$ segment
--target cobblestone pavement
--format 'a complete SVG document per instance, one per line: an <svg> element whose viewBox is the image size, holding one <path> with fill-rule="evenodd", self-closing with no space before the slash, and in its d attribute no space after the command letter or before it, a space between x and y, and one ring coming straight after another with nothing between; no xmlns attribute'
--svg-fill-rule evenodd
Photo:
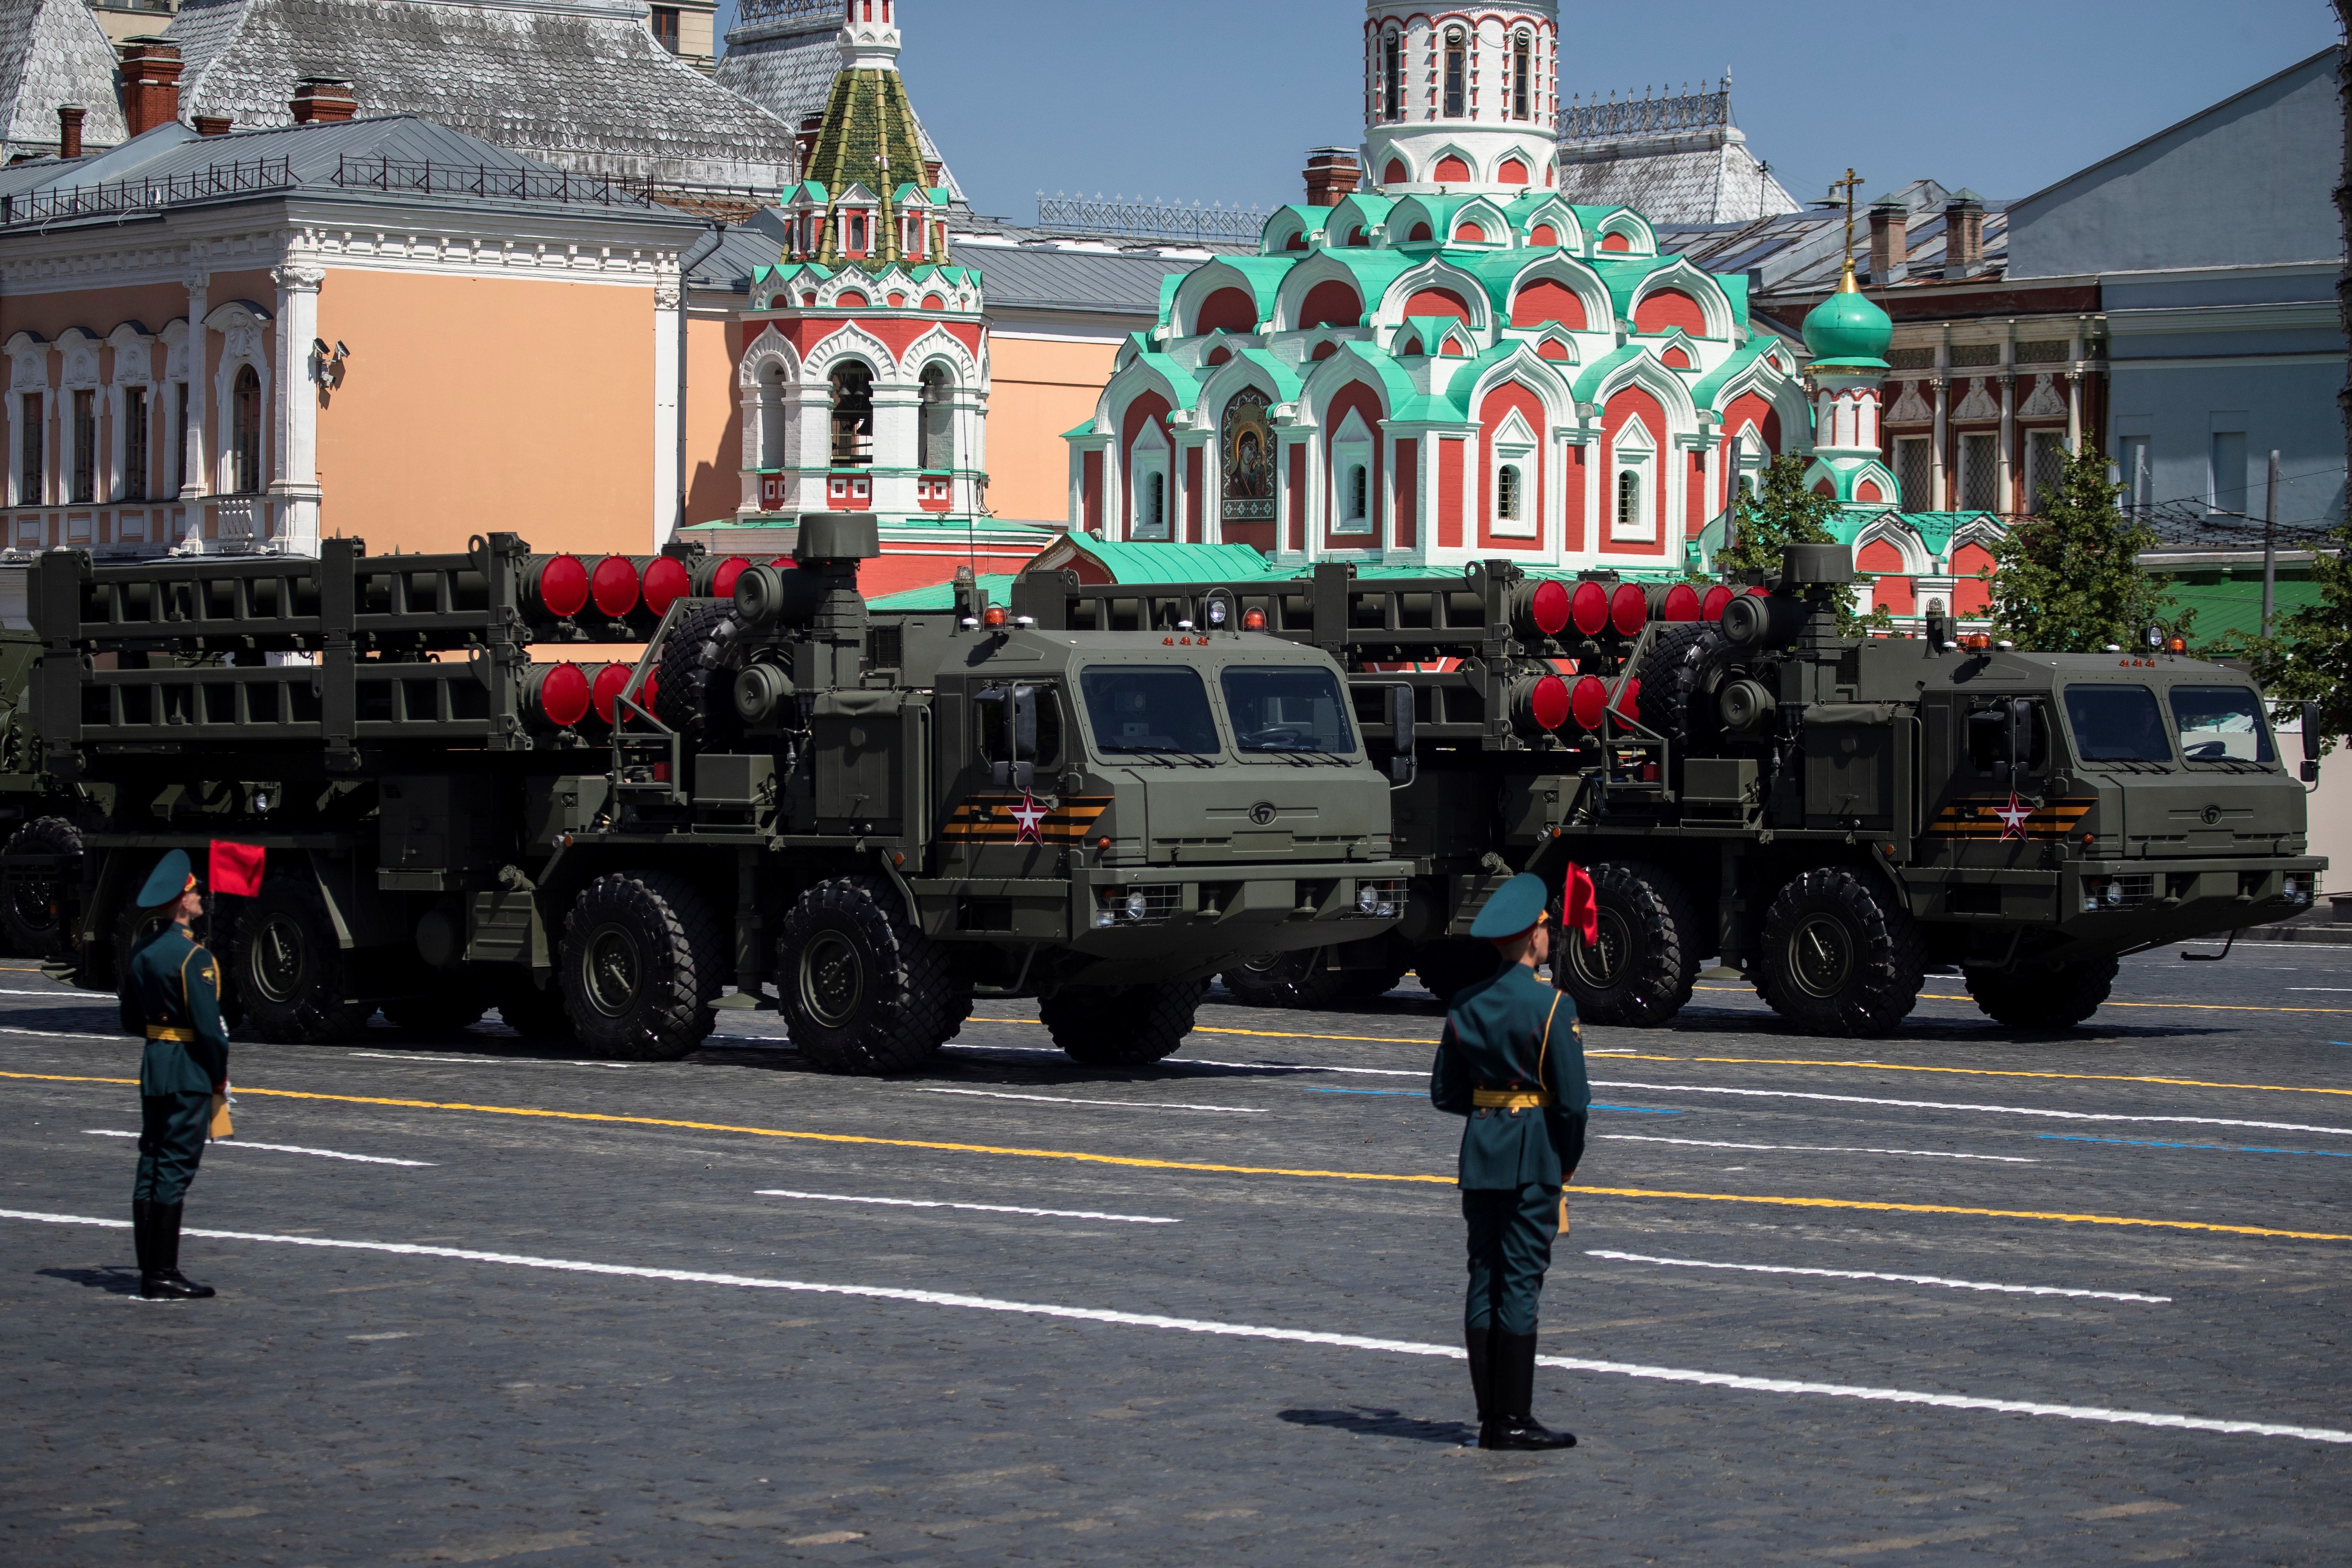
<svg viewBox="0 0 2352 1568"><path fill-rule="evenodd" d="M1422 1098L1438 1009L1413 987L1327 1014L1256 1012L1212 1001L1182 1054L1150 1072L1084 1070L1048 1050L1032 1004L990 1004L925 1077L858 1082L807 1071L766 1014L726 1013L713 1047L684 1064L614 1067L530 1053L496 1024L424 1041L378 1027L350 1047L238 1047L239 1139L209 1153L189 1206L186 1262L221 1298L184 1306L138 1302L127 1263L136 1043L111 1035L111 1005L9 968L0 986L0 1558L11 1563L2339 1563L2352 1520L2352 1391L2342 1353L2352 1241L2352 952L2241 946L2219 965L2140 957L2091 1028L2031 1040L1993 1029L1947 976L1891 1039L1832 1043L1789 1034L1736 983L1709 980L1674 1028L1589 1031L1600 1110L1546 1300L1538 1413L1580 1434L1572 1453L1504 1457L1464 1448L1470 1391L1455 1358L1461 1227L1447 1174L1457 1126Z"/></svg>

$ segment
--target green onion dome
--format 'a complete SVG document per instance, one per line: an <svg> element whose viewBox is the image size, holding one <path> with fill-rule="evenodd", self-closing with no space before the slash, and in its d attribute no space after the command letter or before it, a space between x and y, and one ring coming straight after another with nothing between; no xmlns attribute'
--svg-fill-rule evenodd
<svg viewBox="0 0 2352 1568"><path fill-rule="evenodd" d="M1860 293L1849 264L1837 291L1807 314L1801 331L1816 368L1887 369L1885 353L1892 338L1892 321L1885 310Z"/></svg>

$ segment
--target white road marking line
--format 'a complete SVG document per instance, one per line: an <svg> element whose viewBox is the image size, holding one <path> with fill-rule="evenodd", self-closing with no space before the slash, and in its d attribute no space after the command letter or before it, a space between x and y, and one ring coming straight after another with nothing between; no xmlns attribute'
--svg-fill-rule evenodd
<svg viewBox="0 0 2352 1568"><path fill-rule="evenodd" d="M625 1070L631 1064L619 1062L494 1057L450 1057L430 1056L411 1052L350 1050L342 1054L347 1058L385 1059L433 1064L479 1065L572 1066Z"/></svg>
<svg viewBox="0 0 2352 1568"><path fill-rule="evenodd" d="M1590 1248L1584 1255L1601 1259L1644 1263L1670 1267L1729 1270L1848 1279L1901 1282L1981 1291L2151 1303L2170 1303L2172 1297L2070 1288L2016 1285L1963 1280L1941 1277L1681 1259Z"/></svg>
<svg viewBox="0 0 2352 1568"><path fill-rule="evenodd" d="M2190 1116L2104 1113L1964 1102L1938 1102L1788 1090L1595 1080L1591 1080L1593 1088L1634 1089L1653 1092L1679 1092L1755 1098L1769 1098L2014 1115L2098 1122L2150 1122L2236 1127L2352 1137L2352 1128Z"/></svg>
<svg viewBox="0 0 2352 1568"><path fill-rule="evenodd" d="M110 996L95 995L71 991L47 991L16 989L0 989L0 995L30 997L51 1001L94 1006L119 1007L119 999Z"/></svg>
<svg viewBox="0 0 2352 1568"><path fill-rule="evenodd" d="M90 1040L110 1039L129 1041L131 1037L112 1031L101 1032L55 1030L37 1030L15 1027L0 1026L0 1034L25 1037L48 1040L68 1039L73 1040Z"/></svg>
<svg viewBox="0 0 2352 1568"><path fill-rule="evenodd" d="M873 1300L1455 1360L1465 1354L1460 1346L1012 1300L898 1288L842 1285L485 1252L454 1247L203 1229L187 1232L199 1237L443 1258L537 1269ZM2352 1431L2161 1413L1775 1378L1548 1355L1538 1363L1556 1369L1757 1392L1829 1397L2220 1434L2280 1436L2352 1446ZM116 1229L131 1228L126 1220L0 1209L0 1219Z"/></svg>
<svg viewBox="0 0 2352 1568"><path fill-rule="evenodd" d="M1625 1134L1598 1134L1598 1138L1615 1141L1631 1141L1700 1147L1755 1151L1850 1152L1871 1154L1974 1160L2004 1163L2042 1163L2035 1158L1927 1151L1833 1146L1785 1145L1706 1141Z"/></svg>
<svg viewBox="0 0 2352 1568"><path fill-rule="evenodd" d="M207 1148L245 1149L288 1152L344 1161L422 1168L431 1166L434 1163L254 1142L240 1137L207 1142ZM113 1130L84 1130L87 1135L134 1139L140 1135L131 1131Z"/></svg>
<svg viewBox="0 0 2352 1568"><path fill-rule="evenodd" d="M1182 1223L1179 1218L1137 1215L1089 1211L1066 1211L1045 1208L887 1197L826 1194L774 1189L758 1190L755 1194L803 1200L928 1208L942 1208L1034 1216L1162 1225Z"/></svg>
<svg viewBox="0 0 2352 1568"><path fill-rule="evenodd" d="M919 1088L917 1092L979 1097L1061 1104L1107 1107L1128 1110L1158 1109L1234 1114L1267 1114L1266 1109L1232 1107L1185 1103L1124 1101L937 1087Z"/></svg>
<svg viewBox="0 0 2352 1568"><path fill-rule="evenodd" d="M2352 994L2352 987L2314 986L2299 986L2285 988L2292 992L2320 992L2335 994Z"/></svg>

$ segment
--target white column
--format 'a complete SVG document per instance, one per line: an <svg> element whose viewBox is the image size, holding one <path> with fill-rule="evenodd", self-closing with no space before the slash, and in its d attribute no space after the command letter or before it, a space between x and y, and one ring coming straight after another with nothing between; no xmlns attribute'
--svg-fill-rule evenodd
<svg viewBox="0 0 2352 1568"><path fill-rule="evenodd" d="M318 400L313 344L317 338L319 296L324 269L308 258L295 257L274 270L273 277L278 286L276 317L277 401L273 421L272 478L268 488L277 519L271 546L287 553L315 555L320 548L321 491L317 480L316 450Z"/></svg>
<svg viewBox="0 0 2352 1568"><path fill-rule="evenodd" d="M188 294L188 328L185 364L188 392L185 419L180 435L183 445L185 481L179 497L185 504L184 543L193 552L201 552L204 545L204 498L210 493L210 467L206 437L209 376L209 331L205 326L209 273L193 268L184 278Z"/></svg>
<svg viewBox="0 0 2352 1568"><path fill-rule="evenodd" d="M1940 373L1930 378L1933 398L1933 435L1931 446L1931 510L1941 511L1952 510L1948 481L1946 452L1948 437L1948 378Z"/></svg>
<svg viewBox="0 0 2352 1568"><path fill-rule="evenodd" d="M2081 375L2071 370L2063 374L2067 387L2068 414L2067 438L2068 452L2078 455L2081 451L2082 416Z"/></svg>
<svg viewBox="0 0 2352 1568"><path fill-rule="evenodd" d="M681 318L686 307L675 256L662 259L656 281L652 328L654 335L653 441L654 456L649 532L653 549L658 551L669 539L677 518L678 489L680 483L677 399Z"/></svg>
<svg viewBox="0 0 2352 1568"><path fill-rule="evenodd" d="M2011 499L2012 479L2011 449L2014 435L2015 379L2013 371L2004 366L2000 376L2000 395L1996 510L2004 513L2012 510L2014 503Z"/></svg>
<svg viewBox="0 0 2352 1568"><path fill-rule="evenodd" d="M920 387L913 382L877 382L873 388L874 429L871 473L873 493L871 510L901 517L919 515L920 510L915 489L919 458Z"/></svg>

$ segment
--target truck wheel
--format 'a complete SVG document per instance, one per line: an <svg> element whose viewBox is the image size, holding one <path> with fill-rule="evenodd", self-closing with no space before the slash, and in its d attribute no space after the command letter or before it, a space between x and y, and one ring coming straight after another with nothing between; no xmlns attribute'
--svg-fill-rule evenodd
<svg viewBox="0 0 2352 1568"><path fill-rule="evenodd" d="M708 750L726 750L742 732L732 701L735 628L730 600L695 605L681 616L666 643L656 667L658 687L653 707L659 721Z"/></svg>
<svg viewBox="0 0 2352 1568"><path fill-rule="evenodd" d="M1759 995L1770 1007L1809 1034L1858 1037L1891 1033L1913 1009L1924 979L1924 943L1915 921L1860 875L1849 868L1823 868L1806 872L1784 886L1764 918Z"/></svg>
<svg viewBox="0 0 2352 1568"><path fill-rule="evenodd" d="M2119 971L2118 959L2109 956L2077 964L2006 973L1973 969L1965 973L1968 988L1982 1012L2006 1027L2022 1030L2054 1030L2071 1028L2090 1017L2106 1000Z"/></svg>
<svg viewBox="0 0 2352 1568"><path fill-rule="evenodd" d="M1422 983L1442 1005L1449 1005L1454 995L1465 987L1495 973L1500 963L1499 954L1488 942L1473 939L1442 939L1426 944L1413 955L1412 965Z"/></svg>
<svg viewBox="0 0 2352 1568"><path fill-rule="evenodd" d="M880 878L863 876L827 879L806 889L784 916L777 938L775 973L782 1009L793 1044L813 1065L832 1072L875 1075L912 1071L926 1065L971 1013L971 989L951 976L945 952L911 923L897 889Z"/></svg>
<svg viewBox="0 0 2352 1568"><path fill-rule="evenodd" d="M58 955L69 950L71 923L66 906L79 881L79 869L72 864L56 870L8 875L5 899L0 899L0 931L4 931L10 950L22 956L46 958ZM63 817L44 816L26 823L11 835L0 855L0 864L23 856L63 856L78 862L83 848L78 827Z"/></svg>
<svg viewBox="0 0 2352 1568"><path fill-rule="evenodd" d="M726 979L727 943L705 899L688 881L668 873L642 870L610 874L591 882L575 900L565 922L559 971L564 1003L579 1040L598 1057L630 1060L677 1060L698 1048L715 1025L714 1004Z"/></svg>
<svg viewBox="0 0 2352 1568"><path fill-rule="evenodd" d="M252 1033L263 1040L284 1043L329 1043L357 1036L375 1010L373 1005L346 1000L351 985L351 968L317 885L304 877L270 877L257 896L237 900L224 969Z"/></svg>
<svg viewBox="0 0 2352 1568"><path fill-rule="evenodd" d="M1662 626L1637 674L1641 688L1639 702L1645 723L1675 742L1687 740L1695 710L1706 729L1712 707L1693 700L1703 694L1717 655L1727 646L1720 631L1711 624L1693 623Z"/></svg>
<svg viewBox="0 0 2352 1568"><path fill-rule="evenodd" d="M1206 982L1186 981L1109 990L1065 990L1041 1001L1041 1016L1056 1046L1076 1062L1091 1067L1143 1067L1160 1060L1176 1050L1192 1030Z"/></svg>
<svg viewBox="0 0 2352 1568"><path fill-rule="evenodd" d="M1670 1021L1689 1001L1697 973L1698 917L1681 884L1661 867L1637 862L1603 862L1591 867L1597 909L1597 942L1589 945L1573 933L1559 931L1553 967L1556 984L1574 998L1580 1016L1594 1023L1651 1027Z"/></svg>
<svg viewBox="0 0 2352 1568"><path fill-rule="evenodd" d="M1326 1006L1347 991L1348 973L1328 967L1326 948L1257 954L1218 976L1234 1002L1244 1005L1272 1008L1315 1009Z"/></svg>
<svg viewBox="0 0 2352 1568"><path fill-rule="evenodd" d="M461 979L451 978L445 991L395 999L383 1003L382 1010L388 1021L404 1033L418 1035L443 1035L462 1031L479 1020L488 1009L489 1002L483 994Z"/></svg>

